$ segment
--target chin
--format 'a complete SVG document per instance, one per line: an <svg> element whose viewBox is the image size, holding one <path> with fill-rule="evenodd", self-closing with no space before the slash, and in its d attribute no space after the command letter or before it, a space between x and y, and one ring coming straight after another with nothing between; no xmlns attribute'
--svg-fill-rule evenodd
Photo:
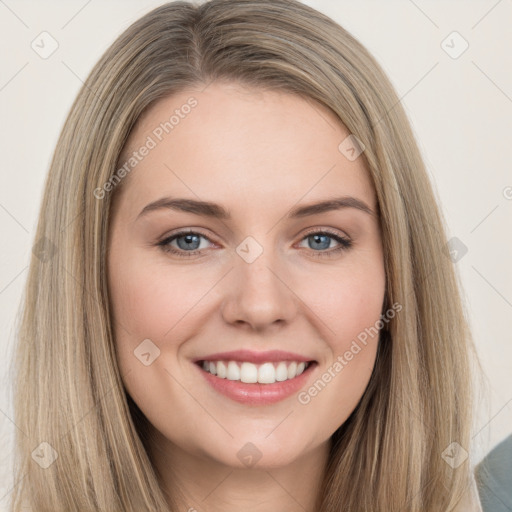
<svg viewBox="0 0 512 512"><path fill-rule="evenodd" d="M208 447L207 456L217 462L230 467L238 469L246 469L251 468L263 470L269 470L285 467L296 462L306 455L314 446L311 445L289 436L284 435L284 439L278 436L274 439L269 439L274 435L262 434L260 429L260 433L252 436L247 432L243 441L234 440L215 447L216 449L212 451L212 446Z"/></svg>

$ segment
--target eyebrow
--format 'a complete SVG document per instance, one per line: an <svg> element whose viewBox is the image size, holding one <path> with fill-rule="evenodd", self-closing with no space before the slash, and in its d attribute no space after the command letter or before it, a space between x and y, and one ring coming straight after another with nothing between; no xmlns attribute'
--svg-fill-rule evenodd
<svg viewBox="0 0 512 512"><path fill-rule="evenodd" d="M231 213L222 206L213 202L182 198L163 197L145 206L138 215L137 219L151 212L164 209L186 212L201 216L224 220L231 220ZM311 204L296 207L290 210L285 218L292 219L299 218L347 208L356 209L375 217L375 212L363 201L351 196L344 196L325 200Z"/></svg>

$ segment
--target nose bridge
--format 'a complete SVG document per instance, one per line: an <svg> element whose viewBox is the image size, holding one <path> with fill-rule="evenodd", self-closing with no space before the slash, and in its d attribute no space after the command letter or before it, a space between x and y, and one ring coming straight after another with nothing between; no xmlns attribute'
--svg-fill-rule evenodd
<svg viewBox="0 0 512 512"><path fill-rule="evenodd" d="M235 267L228 290L228 294L223 313L228 322L243 322L251 324L254 328L262 328L277 321L289 320L293 312L293 294L286 285L285 265L280 260L278 252L271 242L272 236L266 236L263 244L252 237L248 237L242 241L236 249Z"/></svg>

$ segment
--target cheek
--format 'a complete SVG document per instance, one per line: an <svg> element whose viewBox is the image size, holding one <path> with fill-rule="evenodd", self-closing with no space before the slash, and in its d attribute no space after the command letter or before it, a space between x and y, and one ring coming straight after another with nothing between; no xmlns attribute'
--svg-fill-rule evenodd
<svg viewBox="0 0 512 512"><path fill-rule="evenodd" d="M350 348L351 341L358 338L364 340L366 332L367 341L376 340L378 336L374 328L381 316L385 290L385 276L383 268L376 262L375 266L363 268L348 268L316 281L315 286L309 288L310 292L304 295L308 304L320 318L325 326L325 337L332 351L336 356L343 353Z"/></svg>
<svg viewBox="0 0 512 512"><path fill-rule="evenodd" d="M113 254L112 261L117 261L118 265L112 265L109 277L110 294L114 319L115 344L118 362L126 389L147 417L154 421L163 415L162 401L167 400L178 403L180 399L179 386L172 386L172 379L167 371L174 372L173 366L180 345L171 343L171 337L178 335L178 331L189 328L187 313L197 301L196 293L189 288L187 293L183 293L188 274L176 272L171 275L155 261L151 263L126 251L123 257ZM160 411L155 419L155 411Z"/></svg>
<svg viewBox="0 0 512 512"><path fill-rule="evenodd" d="M317 282L318 286L309 295L308 304L315 304L311 307L325 325L324 338L328 345L329 357L321 362L311 386L302 390L298 397L298 401L311 418L323 418L320 428L331 433L346 421L359 402L367 386L373 370L379 341L379 329L385 290L385 276L383 268L377 264L370 268L339 273L338 277Z"/></svg>
<svg viewBox="0 0 512 512"><path fill-rule="evenodd" d="M194 329L191 325L192 320L203 314L216 314L212 304L211 283L216 282L215 271L204 269L200 272L193 266L183 266L170 272L169 267L161 262L149 264L135 253L126 252L122 255L113 253L109 273L109 285L118 349L131 352L144 340L149 338L159 345L184 333ZM316 271L315 279L306 279L298 272L287 280L303 304L296 306L302 310L301 315L313 325L324 340L332 357L331 362L351 348L352 341L356 339L368 342L368 346L375 345L379 335L373 327L380 317L385 287L384 268L375 260L366 264L352 265L327 271ZM361 361L366 358L371 362L371 350L364 350L365 356L358 357L358 364L365 364ZM171 344L166 342L166 351L172 350Z"/></svg>
<svg viewBox="0 0 512 512"><path fill-rule="evenodd" d="M111 273L110 286L114 316L118 323L116 327L122 338L129 333L133 340L149 338L161 341L194 304L195 288L186 277L186 273L175 272L172 276L167 275L166 268L159 268L158 264L153 264L133 258L122 260L121 264L114 268Z"/></svg>
<svg viewBox="0 0 512 512"><path fill-rule="evenodd" d="M204 323L199 320L205 313L203 308L208 306L208 301L204 299L216 278L194 270L192 266L171 269L165 262L155 261L126 251L110 274L110 286L112 306L114 318L114 333L117 358L122 373L125 377L125 383L132 397L139 396L146 410L157 396L165 395L162 389L169 385L169 375L166 370L171 372L180 371L183 363L180 353L183 342L197 335ZM208 312L215 313L210 306ZM161 393L155 393L160 389Z"/></svg>

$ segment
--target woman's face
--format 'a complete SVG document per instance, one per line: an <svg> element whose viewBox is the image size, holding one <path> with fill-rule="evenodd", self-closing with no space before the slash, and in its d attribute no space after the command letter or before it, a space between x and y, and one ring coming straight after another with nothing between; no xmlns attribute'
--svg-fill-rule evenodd
<svg viewBox="0 0 512 512"><path fill-rule="evenodd" d="M234 84L215 82L202 91L192 89L161 100L145 113L131 135L118 166L128 170L112 211L108 258L108 273L118 359L126 389L151 424L168 453L182 453L239 468L256 463L261 467L283 466L322 446L353 411L367 386L374 365L378 341L374 328L381 315L385 289L385 275L375 193L362 157L350 141L348 132L331 111L318 104L287 93L246 89ZM347 204L329 203L344 198Z"/></svg>

